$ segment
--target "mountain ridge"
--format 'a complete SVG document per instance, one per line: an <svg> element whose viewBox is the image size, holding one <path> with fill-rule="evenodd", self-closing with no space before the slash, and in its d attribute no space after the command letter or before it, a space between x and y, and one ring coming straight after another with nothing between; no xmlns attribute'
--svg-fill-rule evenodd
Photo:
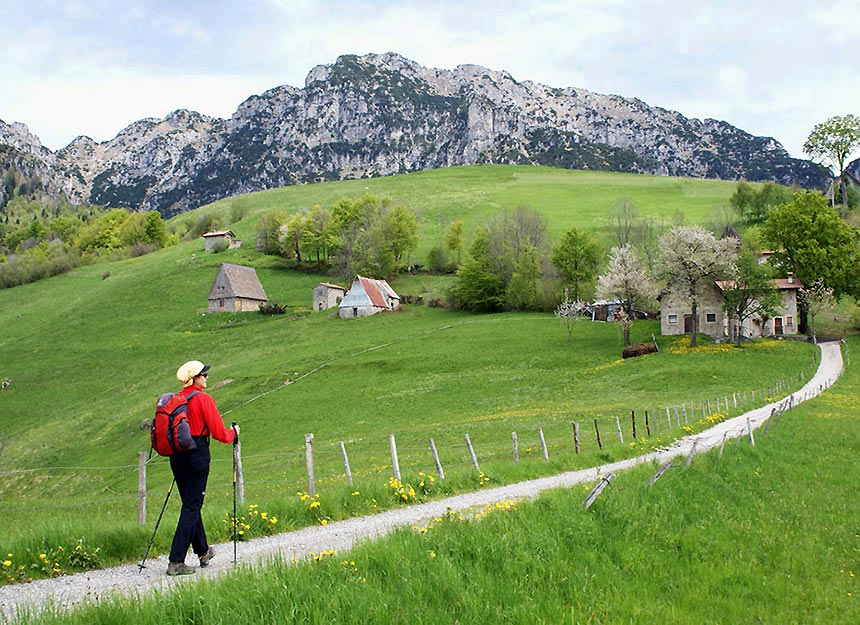
<svg viewBox="0 0 860 625"><path fill-rule="evenodd" d="M0 174L12 170L38 180L46 194L63 196L76 203L94 203L140 210L157 210L166 217L227 196L281 186L338 179L370 177L449 166L483 163L529 164L704 178L764 180L822 188L829 176L812 162L792 158L774 138L753 136L723 121L692 119L634 98L594 93L577 87L558 88L512 77L508 72L463 63L451 70L425 67L391 51L384 54L342 55L334 63L315 66L308 72L303 88L282 85L245 99L228 120L179 109L161 119L147 118L133 122L109 141L97 142L83 135L55 153L49 150L22 124L0 124Z"/></svg>

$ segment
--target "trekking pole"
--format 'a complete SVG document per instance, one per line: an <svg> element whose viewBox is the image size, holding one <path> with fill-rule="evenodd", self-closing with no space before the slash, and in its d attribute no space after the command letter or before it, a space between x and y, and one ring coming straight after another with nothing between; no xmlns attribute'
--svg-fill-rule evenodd
<svg viewBox="0 0 860 625"><path fill-rule="evenodd" d="M237 422L233 421L230 426L234 431L234 439L233 444L234 448L233 459L233 562L235 566L237 562L237 502L237 466L236 447L238 444L238 434L235 429Z"/></svg>
<svg viewBox="0 0 860 625"><path fill-rule="evenodd" d="M139 574L145 567L145 562L155 539L156 533L165 510L174 486L175 484L175 477L171 483L166 496L161 510L155 525L152 536L147 547L141 563L139 565Z"/></svg>

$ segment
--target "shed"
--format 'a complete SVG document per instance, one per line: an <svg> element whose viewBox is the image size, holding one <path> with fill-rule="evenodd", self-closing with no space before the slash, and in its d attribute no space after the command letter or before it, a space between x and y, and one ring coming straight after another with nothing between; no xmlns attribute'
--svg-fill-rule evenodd
<svg viewBox="0 0 860 625"><path fill-rule="evenodd" d="M360 276L356 276L349 290L339 305L339 317L344 318L353 318L372 315L387 310L397 310L400 306L400 298L385 280L378 280Z"/></svg>
<svg viewBox="0 0 860 625"><path fill-rule="evenodd" d="M209 305L208 312L225 312L256 311L268 300L254 268L250 267L226 263L222 263L208 296Z"/></svg>
<svg viewBox="0 0 860 625"><path fill-rule="evenodd" d="M592 315L592 321L614 321L615 313L623 308L623 301L619 299L613 300L600 300L596 301L591 305Z"/></svg>
<svg viewBox="0 0 860 625"><path fill-rule="evenodd" d="M345 296L345 289L339 285L328 283L319 283L313 290L313 310L320 311L338 306Z"/></svg>
<svg viewBox="0 0 860 625"><path fill-rule="evenodd" d="M204 233L203 236L205 243L205 251L210 252L219 242L224 241L229 249L233 249L241 246L241 241L237 240L234 233L230 230L220 230Z"/></svg>

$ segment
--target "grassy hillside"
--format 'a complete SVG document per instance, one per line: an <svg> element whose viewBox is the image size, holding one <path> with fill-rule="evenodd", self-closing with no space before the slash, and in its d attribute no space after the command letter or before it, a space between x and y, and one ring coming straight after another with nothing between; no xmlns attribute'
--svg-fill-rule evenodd
<svg viewBox="0 0 860 625"><path fill-rule="evenodd" d="M257 215L267 210L282 209L289 213L318 204L330 206L343 197L359 197L366 192L391 198L418 212L421 242L417 255L420 263L432 246L438 244L446 225L452 220L463 219L467 233L488 216L501 209L529 206L546 215L552 240L571 227L585 228L592 231L608 245L613 241L606 220L609 211L621 198L631 198L642 216L660 216L670 223L679 215L689 223L706 223L716 208L727 205L736 185L733 181L693 179L567 170L542 167L485 165L442 169L375 179L286 187L222 200L200 210L228 214L233 210L245 210L249 216L233 230L247 241L254 241ZM176 219L197 220L199 211Z"/></svg>
<svg viewBox="0 0 860 625"><path fill-rule="evenodd" d="M126 558L147 535L135 527L137 453L148 448L147 432L140 427L151 419L155 397L176 387L175 369L191 357L211 364L210 389L226 418L242 424L247 500L268 505L289 520L296 492L308 487L304 471L304 434L315 433L320 488L341 488L348 503L332 503L331 518L369 510L374 493L391 473L387 436L396 434L404 473L435 471L426 441L434 436L450 478L439 492L478 487L462 439L469 433L491 481L509 481L626 456L684 433L673 418L672 430L643 439L643 413L681 404L691 406L744 392L752 403L752 392L785 380L796 385L813 362L814 348L799 342L765 342L740 350L717 345L689 353L678 340L660 339L661 353L621 362L621 338L614 326L580 321L569 345L564 327L549 314L468 315L423 307L357 320L332 319L328 312L267 317L256 314L199 315L221 261L255 266L270 298L304 312L310 307L311 288L325 276L284 271L281 261L246 249L204 255L202 241L193 241L146 256L111 264L92 265L37 283L0 291L0 375L13 383L0 393L0 511L7 537L38 553L40 541L111 530L132 532L116 541L114 557ZM731 194L732 183L511 167L470 167L382 179L286 188L219 202L200 211L230 211L233 203L247 203L247 217L233 229L250 243L259 213L278 207L291 210L367 191L400 199L419 214L423 247L451 219L463 217L470 225L497 209L526 203L547 214L553 234L575 225L607 234L601 219L619 197L628 195L642 211L671 216L680 210L695 223ZM230 496L230 449L217 446L206 510L219 519ZM351 504L340 461L339 440L349 447L352 467L366 497ZM169 471L161 460L148 471L151 500L158 500L169 482ZM436 288L433 277L414 276L393 282L397 290L416 293ZM511 431L519 431L524 462L513 468L510 447ZM660 329L651 321L634 326L634 340L650 340ZM570 423L583 424L583 454L573 454ZM550 463L539 459L537 427L544 429L551 454ZM102 516L90 521L79 507L89 501L103 508ZM631 448L630 411L639 414L640 437ZM598 418L607 449L598 450L591 420ZM622 417L626 444L618 444L614 416ZM288 523L299 525L313 520L296 513Z"/></svg>
<svg viewBox="0 0 860 625"><path fill-rule="evenodd" d="M347 553L325 552L298 564L280 561L254 571L242 569L224 579L141 599L112 598L44 623L176 623L222 621L249 625L289 615L295 622L404 623L630 623L811 624L856 623L860 619L856 485L860 419L857 401L860 371L855 363L837 384L820 397L788 411L767 432L758 431L755 448L745 439L696 458L688 468L680 461L653 486L646 486L657 467L644 466L620 475L587 512L582 506L588 487L552 491L534 502L496 507L477 520L465 520L454 515L358 547ZM852 354L860 348L860 340L852 336L847 345Z"/></svg>

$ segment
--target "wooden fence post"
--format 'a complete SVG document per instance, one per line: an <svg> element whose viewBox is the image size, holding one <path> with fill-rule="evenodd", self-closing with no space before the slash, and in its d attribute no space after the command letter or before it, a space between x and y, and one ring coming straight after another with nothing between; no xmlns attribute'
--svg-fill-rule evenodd
<svg viewBox="0 0 860 625"><path fill-rule="evenodd" d="M690 465L698 443L698 441L694 439L690 452L686 460L686 466Z"/></svg>
<svg viewBox="0 0 860 625"><path fill-rule="evenodd" d="M580 453L579 425L576 421L575 421L573 424L574 435L575 449L575 453L578 454Z"/></svg>
<svg viewBox="0 0 860 625"><path fill-rule="evenodd" d="M594 423L599 449L602 450L602 446L599 429L598 422L598 421L595 417L594 422Z"/></svg>
<svg viewBox="0 0 860 625"><path fill-rule="evenodd" d="M309 484L309 488L308 492L311 496L315 496L316 492L315 489L314 466L313 447L314 435L310 433L305 435L306 449L306 462Z"/></svg>
<svg viewBox="0 0 860 625"><path fill-rule="evenodd" d="M686 404L682 404L684 423L686 424L688 423L688 419L686 407ZM691 410L692 408L692 402L691 404Z"/></svg>
<svg viewBox="0 0 860 625"><path fill-rule="evenodd" d="M433 438L430 438L429 441L431 449L435 464L440 480L444 480L445 478L443 468L441 464L435 443Z"/></svg>
<svg viewBox="0 0 860 625"><path fill-rule="evenodd" d="M586 498L584 505L586 510L590 508L590 507L604 489L615 476L614 474L610 473L603 477Z"/></svg>
<svg viewBox="0 0 860 625"><path fill-rule="evenodd" d="M233 453L234 465L236 474L237 502L240 505L244 505L244 482L241 455L241 440L237 440L233 446Z"/></svg>
<svg viewBox="0 0 860 625"><path fill-rule="evenodd" d="M477 458L475 453L468 433L464 435L464 437L471 459L476 471L480 474L480 470Z"/></svg>
<svg viewBox="0 0 860 625"><path fill-rule="evenodd" d="M718 457L721 458L723 454L724 445L725 445L727 438L727 432L724 432L721 443Z"/></svg>
<svg viewBox="0 0 860 625"><path fill-rule="evenodd" d="M649 482L648 486L650 487L673 465L671 460L664 464L652 478Z"/></svg>
<svg viewBox="0 0 860 625"><path fill-rule="evenodd" d="M344 441L340 441L340 446L343 460L345 468L345 472L350 486L353 486L353 479L350 467L347 453Z"/></svg>
<svg viewBox="0 0 860 625"><path fill-rule="evenodd" d="M138 473L138 523L140 526L144 526L146 522L146 462L147 452L143 451L139 452Z"/></svg>
<svg viewBox="0 0 860 625"><path fill-rule="evenodd" d="M671 418L670 411L668 407L667 406L666 411L667 422L668 426L667 429L670 430L672 429Z"/></svg>
<svg viewBox="0 0 860 625"><path fill-rule="evenodd" d="M616 414L616 418L615 416L617 431L618 435L620 444L622 445L624 444L622 430L620 424L619 418Z"/></svg>
<svg viewBox="0 0 860 625"><path fill-rule="evenodd" d="M651 432L650 427L648 410L645 410L645 416L646 434L649 438L651 436Z"/></svg>
<svg viewBox="0 0 860 625"><path fill-rule="evenodd" d="M636 423L635 410L631 410L632 432L633 439L635 440L637 437Z"/></svg>
<svg viewBox="0 0 860 625"><path fill-rule="evenodd" d="M747 419L747 425L749 432L749 438L752 446L755 446L755 441L752 427L751 426L750 418L748 416Z"/></svg>
<svg viewBox="0 0 860 625"><path fill-rule="evenodd" d="M512 434L513 452L515 465L519 465L519 459L518 442L517 435L516 431L513 431Z"/></svg>
<svg viewBox="0 0 860 625"><path fill-rule="evenodd" d="M541 427L538 428L539 438L541 443L543 456L546 461L550 460L548 456L548 451L543 431Z"/></svg>
<svg viewBox="0 0 860 625"><path fill-rule="evenodd" d="M397 452L396 443L394 434L390 434L389 438L391 455L393 468L393 476L398 482L401 481L401 476L398 457Z"/></svg>

